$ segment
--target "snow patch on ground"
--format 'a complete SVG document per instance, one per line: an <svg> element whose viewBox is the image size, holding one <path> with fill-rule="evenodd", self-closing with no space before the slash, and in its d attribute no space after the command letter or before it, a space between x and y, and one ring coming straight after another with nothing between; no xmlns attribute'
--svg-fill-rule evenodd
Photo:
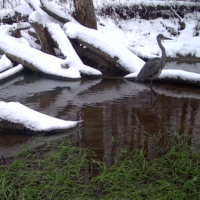
<svg viewBox="0 0 200 200"><path fill-rule="evenodd" d="M174 40L170 41L166 41L162 42L166 50L166 56L173 58L177 58L177 55L185 56L190 54L197 57L200 57L200 37L194 37L194 31L197 21L200 17L200 13L195 13L195 11L192 15L191 13L185 15L183 19L186 24L185 30L178 31L181 33L177 36L172 35L167 31L165 26L170 27L177 31L178 25L178 19L166 19L160 18L152 20L147 20L135 18L126 20L116 18L114 19L107 17L102 16L98 16L98 31L102 33L113 40L117 40L134 53L139 56L148 59L153 57L160 56L161 52L156 40L157 35L160 33Z"/></svg>

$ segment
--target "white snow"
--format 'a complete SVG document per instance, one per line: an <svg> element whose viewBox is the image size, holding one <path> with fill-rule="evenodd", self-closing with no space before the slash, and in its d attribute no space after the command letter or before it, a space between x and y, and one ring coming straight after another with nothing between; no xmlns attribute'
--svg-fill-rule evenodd
<svg viewBox="0 0 200 200"><path fill-rule="evenodd" d="M40 51L24 45L18 42L13 38L9 36L5 35L1 35L0 40L0 48L8 53L13 54L17 57L26 60L30 63L34 65L40 71L46 74L52 75L56 75L61 77L75 79L81 78L80 72L76 69L71 67L68 69L61 68L62 59L60 59L54 56L44 53Z"/></svg>
<svg viewBox="0 0 200 200"><path fill-rule="evenodd" d="M68 129L76 126L78 122L79 121L67 121L59 119L40 113L29 108L17 102L11 102L7 103L2 101L0 101L0 111L1 109L0 116L0 120L7 120L11 122L16 123L22 124L27 128L34 131L48 131L60 129Z"/></svg>
<svg viewBox="0 0 200 200"><path fill-rule="evenodd" d="M5 71L5 72L0 73L0 81L14 75L15 74L23 70L24 69L22 65L20 64L10 69Z"/></svg>
<svg viewBox="0 0 200 200"><path fill-rule="evenodd" d="M58 8L58 4L57 7L54 3L53 5L53 2L50 2L46 0L42 0L43 5L47 7L48 7L49 10L61 17L67 19L71 21L75 21L75 19L69 14L64 12Z"/></svg>
<svg viewBox="0 0 200 200"><path fill-rule="evenodd" d="M0 20L1 20L7 16L9 15L9 16L13 17L15 13L14 10L10 9L1 9L0 12Z"/></svg>
<svg viewBox="0 0 200 200"><path fill-rule="evenodd" d="M117 1L113 0L93 0L95 8L98 9L100 9L104 7L109 7L107 6L113 7L113 9L118 6L122 5L126 5L128 7L136 5L137 6L141 5L148 6L152 6L156 7L160 5L165 6L165 5L178 6L184 5L188 6L193 5L192 2L183 1L165 0L131 0L133 1L127 0L121 0ZM199 6L200 4L199 2L196 2L196 5Z"/></svg>
<svg viewBox="0 0 200 200"><path fill-rule="evenodd" d="M73 22L69 22L64 25L64 27L65 31L68 37L72 39L78 39L87 43L95 47L108 54L113 58L117 57L118 58L119 58L118 62L126 69L130 72L134 72L139 70L144 65L144 61L139 58L136 56L123 45L115 38L107 37L107 35L103 34L96 30L88 28Z"/></svg>
<svg viewBox="0 0 200 200"><path fill-rule="evenodd" d="M169 69L171 70L167 69L169 70L163 70L160 76L159 75L159 79L171 78L174 79L179 79L187 81L187 80L191 80L195 82L196 81L200 81L200 74L189 72L181 70L177 70Z"/></svg>
<svg viewBox="0 0 200 200"><path fill-rule="evenodd" d="M5 54L0 58L0 72L2 72L8 69L13 67L13 63L7 58Z"/></svg>
<svg viewBox="0 0 200 200"><path fill-rule="evenodd" d="M182 70L172 69L163 69L159 77L157 78L160 79L164 79L168 78L172 79L176 79L188 81L194 81L192 82L200 81L200 74L186 71ZM134 73L129 74L123 77L127 78L136 78L138 74L138 72L136 72Z"/></svg>
<svg viewBox="0 0 200 200"><path fill-rule="evenodd" d="M198 18L200 17L200 13L195 13L193 14L186 14L184 18L186 25L184 30L180 31L180 35L176 36L171 35L166 29L163 25L164 24L175 29L177 32L178 23L178 19L165 19L159 18L154 20L134 19L136 18L125 20L121 19L113 20L110 18L103 17L99 17L98 30L102 33L108 37L113 38L119 42L130 50L137 55L146 58L151 58L157 56L159 56L161 52L156 40L156 36L161 32L164 36L174 39L170 41L166 41L162 42L164 47L165 47L167 56L173 58L177 58L177 54L184 56L191 54L192 56L200 57L200 37L193 37L194 28Z"/></svg>
<svg viewBox="0 0 200 200"><path fill-rule="evenodd" d="M18 6L13 9L18 13L19 13L23 16L29 16L33 11L29 6L25 4L22 4Z"/></svg>
<svg viewBox="0 0 200 200"><path fill-rule="evenodd" d="M87 28L75 22L66 23L64 27L65 33L62 32L58 22L41 10L39 0L25 0L31 3L36 11L34 12L22 4L27 4L22 0L20 5L15 9L21 13L30 15L29 20L33 22L37 21L42 25L48 28L56 41L62 41L58 44L60 49L67 58L64 60L52 56L30 47L30 36L23 31L24 38L20 39L15 39L9 36L10 26L6 25L0 26L0 48L35 65L41 71L46 74L50 74L72 79L81 78L80 72L97 75L101 74L99 71L84 65L72 47L66 35L71 39L76 38L96 47L113 57L119 57L119 63L132 73L124 77L127 78L135 78L145 62L136 56L147 58L151 58L156 56L160 56L161 52L156 41L156 36L160 33L174 40L162 42L168 57L175 58L179 55L183 56L192 55L200 58L200 37L194 37L194 31L200 17L200 12L186 14L182 20L186 25L185 29L180 31L177 36L172 36L165 27L169 27L178 32L178 19L174 18L166 19L160 18L153 20L145 20L138 17L131 19L125 20L115 17L97 16L98 27L98 31ZM32 130L49 130L70 128L76 126L77 122L66 121L46 116L30 109L16 102L9 103L0 102L0 118L23 124ZM179 6L184 5L192 6L192 2L170 1L150 1L136 0L138 1L122 0L117 1L109 0L93 0L97 14L100 9L110 6L114 9L122 4L126 5L127 7L135 5L149 5L157 7L159 5L175 5ZM186 71L179 69L164 69L159 77L161 79L167 78L194 81L200 81L200 74ZM10 69L0 74L0 80L13 74L23 69L22 64ZM11 66L3 56L0 60L0 68L3 71ZM0 9L0 19L9 14L14 15L14 10ZM58 14L59 11L54 0L53 0L50 8ZM66 64L70 67L66 70L60 66ZM62 16L68 17L68 12L65 16L62 12ZM44 4L49 2L44 0ZM8 4L6 8L11 8ZM196 2L197 7L200 3Z"/></svg>
<svg viewBox="0 0 200 200"><path fill-rule="evenodd" d="M53 38L58 44L59 48L63 54L66 58L62 63L63 66L67 65L70 67L77 69L81 72L85 74L92 75L102 75L102 73L100 71L85 65L83 63L72 46L72 45L68 38L58 24L53 23L49 23L46 25L51 34Z"/></svg>
<svg viewBox="0 0 200 200"><path fill-rule="evenodd" d="M26 0L26 2L30 5L36 10L41 9L39 8L41 4L40 5L40 0Z"/></svg>

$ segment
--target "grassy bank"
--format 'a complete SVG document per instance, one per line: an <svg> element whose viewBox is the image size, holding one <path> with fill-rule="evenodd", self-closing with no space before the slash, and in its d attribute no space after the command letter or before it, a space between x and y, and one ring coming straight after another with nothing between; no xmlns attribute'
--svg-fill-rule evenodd
<svg viewBox="0 0 200 200"><path fill-rule="evenodd" d="M32 149L21 150L12 164L8 166L4 165L0 166L0 200L6 199L10 200L23 199L57 199L61 200L72 199L147 199L200 199L200 154L196 152L191 151L187 144L178 142L165 154L158 158L152 161L148 161L145 157L143 152L138 150L131 152L123 150L115 157L114 162L112 166L106 166L105 163L96 161L95 156L92 150L80 148L72 145L68 141L61 143L53 143L49 142L46 146L38 150Z"/></svg>

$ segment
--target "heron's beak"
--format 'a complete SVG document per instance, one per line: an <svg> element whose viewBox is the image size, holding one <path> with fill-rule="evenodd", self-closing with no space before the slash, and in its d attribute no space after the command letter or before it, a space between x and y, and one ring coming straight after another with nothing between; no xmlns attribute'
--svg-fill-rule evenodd
<svg viewBox="0 0 200 200"><path fill-rule="evenodd" d="M164 40L171 40L173 39L169 38L165 37Z"/></svg>

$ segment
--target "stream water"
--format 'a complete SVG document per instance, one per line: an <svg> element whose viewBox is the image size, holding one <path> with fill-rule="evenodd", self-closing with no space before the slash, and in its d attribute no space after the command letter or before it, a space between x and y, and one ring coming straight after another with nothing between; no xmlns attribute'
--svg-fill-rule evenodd
<svg viewBox="0 0 200 200"><path fill-rule="evenodd" d="M19 135L8 133L0 132L0 156L7 157L13 155L13 152L17 152L22 143L29 145L34 141L40 141L65 137L78 145L85 147L89 146L94 148L100 160L104 159L109 165L114 154L122 148L132 149L139 148L145 150L149 158L152 159L156 157L158 144L152 136L161 137L160 143L163 148L171 142L171 137L165 133L177 131L185 137L190 138L189 142L192 148L196 148L199 146L200 134L200 108L200 89L189 86L156 83L152 85L157 95L152 104L150 89L143 84L120 79L103 79L74 81L68 82L48 79L31 73L26 73L10 81L0 85L0 100L7 101L17 101L37 111L59 118L67 120L85 120L79 126L63 133L38 137L34 137L24 134ZM200 64L196 64L191 71L200 72ZM184 64L181 68L191 69L191 65ZM172 68L170 63L167 67ZM179 68L177 64L174 68Z"/></svg>

